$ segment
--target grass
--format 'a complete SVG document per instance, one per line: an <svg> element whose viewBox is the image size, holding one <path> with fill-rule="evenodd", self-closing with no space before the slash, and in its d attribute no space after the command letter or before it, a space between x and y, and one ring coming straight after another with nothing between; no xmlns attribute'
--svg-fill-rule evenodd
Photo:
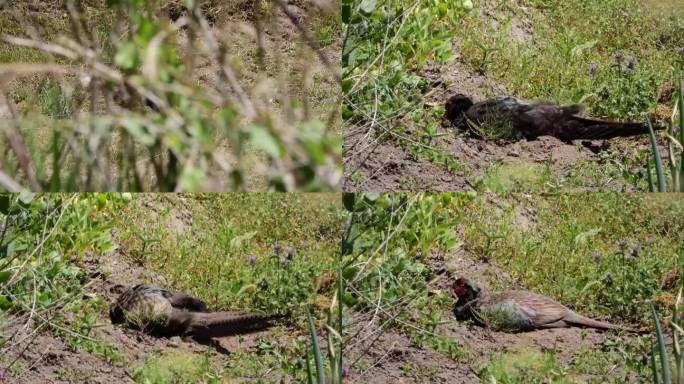
<svg viewBox="0 0 684 384"><path fill-rule="evenodd" d="M212 362L209 355L202 355L198 356L192 352L184 351L170 352L147 358L143 366L134 370L133 377L137 382L154 384L159 383L190 383L194 382L213 383L220 383L221 371L212 366Z"/></svg>
<svg viewBox="0 0 684 384"><path fill-rule="evenodd" d="M477 179L476 186L479 190L488 191L495 193L505 193L509 192L534 191L538 192L552 189L552 184L554 180L552 172L549 166L528 163L522 161L499 164L492 166L486 170L484 175L481 178Z"/></svg>
<svg viewBox="0 0 684 384"><path fill-rule="evenodd" d="M568 377L552 352L523 351L521 352L508 352L502 353L495 357L487 364L481 368L480 374L486 380L503 384L524 383L575 383L580 382Z"/></svg>
<svg viewBox="0 0 684 384"><path fill-rule="evenodd" d="M547 99L562 103L585 101L596 117L634 119L655 106L657 89L664 81L674 79L674 66L678 55L676 51L683 42L680 38L670 39L666 36L679 36L682 26L677 20L678 10L673 8L665 17L660 12L653 12L631 0L617 0L588 4L578 1L559 2L551 0L508 2L496 8L506 21L500 29L487 32L487 21L476 13L472 17L466 18L461 37L466 38L463 45L465 57L477 57L481 46L497 46L487 71L522 97ZM515 22L520 23L520 16L532 22L531 32L520 41L504 45L496 42L506 40ZM616 53L637 56L638 63L634 69L620 68L620 64L625 65L627 58L615 58ZM592 63L597 67L590 70Z"/></svg>
<svg viewBox="0 0 684 384"><path fill-rule="evenodd" d="M675 293L663 277L677 267L682 244L684 204L671 196L638 195L607 193L544 195L507 194L489 195L447 193L443 194L358 194L344 206L354 210L356 225L354 241L346 258L344 276L350 282L346 304L361 314L381 310L383 320L391 320L392 328L420 341L430 334L434 341L448 340L440 324L453 321L451 312L455 300L443 288L449 285L449 277L464 274L454 262L463 259L492 264L502 272L470 277L481 279L496 290L520 287L546 295L585 315L635 327L647 328L652 323L648 303L654 303L660 316L670 312ZM530 348L494 356L481 367L480 377L488 382L491 376L500 382L618 382L650 377L650 336L611 335L598 347L576 350L569 358L558 359L553 354L567 351ZM416 343L423 348L437 350L455 360L473 364L470 350L452 340L453 346L445 348L433 343Z"/></svg>

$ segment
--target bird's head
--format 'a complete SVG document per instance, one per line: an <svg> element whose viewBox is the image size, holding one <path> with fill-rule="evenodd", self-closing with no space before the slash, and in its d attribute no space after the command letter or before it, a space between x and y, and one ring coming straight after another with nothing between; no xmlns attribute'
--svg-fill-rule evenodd
<svg viewBox="0 0 684 384"><path fill-rule="evenodd" d="M125 314L123 310L120 306L116 305L111 305L109 311L110 321L114 324L120 324L125 322L126 321Z"/></svg>
<svg viewBox="0 0 684 384"><path fill-rule="evenodd" d="M120 295L121 294L125 291L129 289L131 287L121 284L115 284L109 288L109 292L112 294Z"/></svg>
<svg viewBox="0 0 684 384"><path fill-rule="evenodd" d="M461 276L453 283L452 288L453 292L460 301L468 302L477 299L479 296L481 291L479 287L465 277Z"/></svg>
<svg viewBox="0 0 684 384"><path fill-rule="evenodd" d="M119 324L125 322L125 315L122 308L115 303L110 306L109 315L110 319L113 324ZM115 284L109 288L110 294L120 295L129 288L125 285L119 284Z"/></svg>
<svg viewBox="0 0 684 384"><path fill-rule="evenodd" d="M474 104L472 98L462 94L458 94L453 96L448 99L445 105L445 118L450 121L455 122L460 122L463 118L462 114L469 108Z"/></svg>

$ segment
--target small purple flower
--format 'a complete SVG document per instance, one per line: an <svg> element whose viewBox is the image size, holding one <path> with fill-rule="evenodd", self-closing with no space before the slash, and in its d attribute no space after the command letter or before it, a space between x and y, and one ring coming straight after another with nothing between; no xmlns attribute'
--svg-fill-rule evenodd
<svg viewBox="0 0 684 384"><path fill-rule="evenodd" d="M620 65L625 58L625 56L623 53L619 52L618 52L613 55L613 59L616 64Z"/></svg>
<svg viewBox="0 0 684 384"><path fill-rule="evenodd" d="M287 251L287 258L290 260L297 256L297 252L296 248L292 245L289 245Z"/></svg>
<svg viewBox="0 0 684 384"><path fill-rule="evenodd" d="M631 255L635 258L639 256L642 250L642 245L639 243L637 243L632 246L632 250Z"/></svg>
<svg viewBox="0 0 684 384"><path fill-rule="evenodd" d="M349 368L345 366L344 368L343 366L342 373L342 377L345 378L349 376Z"/></svg>
<svg viewBox="0 0 684 384"><path fill-rule="evenodd" d="M618 241L618 245L621 251L625 249L627 245L627 241L623 238L622 238Z"/></svg>
<svg viewBox="0 0 684 384"><path fill-rule="evenodd" d="M5 378L5 372L2 370L0 370L0 380L4 380Z"/></svg>
<svg viewBox="0 0 684 384"><path fill-rule="evenodd" d="M599 250L595 250L592 256L593 256L593 258L594 262L599 263L601 258L601 252Z"/></svg>
<svg viewBox="0 0 684 384"><path fill-rule="evenodd" d="M247 259L248 263L250 266L254 266L256 262L256 256L254 255L249 255Z"/></svg>
<svg viewBox="0 0 684 384"><path fill-rule="evenodd" d="M588 67L588 71L591 77L594 79L596 78L596 74L598 70L598 64L596 63L590 63Z"/></svg>
<svg viewBox="0 0 684 384"><path fill-rule="evenodd" d="M279 255L282 249L282 245L278 242L275 242L272 247L274 252L277 254L275 255Z"/></svg>

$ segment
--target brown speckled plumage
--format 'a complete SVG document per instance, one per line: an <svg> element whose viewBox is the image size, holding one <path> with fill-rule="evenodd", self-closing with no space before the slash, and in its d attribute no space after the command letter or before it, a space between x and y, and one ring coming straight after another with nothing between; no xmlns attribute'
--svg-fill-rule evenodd
<svg viewBox="0 0 684 384"><path fill-rule="evenodd" d="M631 330L606 322L594 320L578 314L550 298L532 292L520 290L513 290L489 293L484 293L474 283L462 277L454 281L453 290L458 299L454 312L459 321L473 317L489 326L506 331L527 331L546 328L585 327L600 329L614 329Z"/></svg>
<svg viewBox="0 0 684 384"><path fill-rule="evenodd" d="M232 311L228 312L208 312L205 303L194 297L181 293L173 293L150 285L137 285L122 292L118 298L110 307L110 318L113 324L124 324L153 334L162 336L185 335L203 338L219 337L257 331L273 326L273 321L281 316L262 315L254 313Z"/></svg>

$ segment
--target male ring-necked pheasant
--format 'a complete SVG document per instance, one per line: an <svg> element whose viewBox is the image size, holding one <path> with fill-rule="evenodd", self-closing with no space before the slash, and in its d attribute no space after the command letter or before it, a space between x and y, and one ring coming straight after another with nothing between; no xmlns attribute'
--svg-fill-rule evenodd
<svg viewBox="0 0 684 384"><path fill-rule="evenodd" d="M458 94L449 98L445 105L445 116L456 128L467 128L468 121L477 124L510 124L513 131L517 132L527 139L533 139L543 135L553 136L567 142L574 140L608 139L618 137L626 137L645 134L649 132L648 127L641 123L626 123L586 118L582 116L583 107L579 105L569 105L561 106L546 102L531 102L510 96L501 96L475 103L469 96Z"/></svg>
<svg viewBox="0 0 684 384"><path fill-rule="evenodd" d="M123 290L118 298L110 307L109 315L113 324L124 323L131 327L145 331L158 336L190 336L205 339L259 331L272 326L274 320L283 317L278 315L265 315L243 312L207 312L206 304L199 299L183 293L174 293L149 285L137 285L130 288L119 286L119 290Z"/></svg>
<svg viewBox="0 0 684 384"><path fill-rule="evenodd" d="M454 283L452 289L458 299L454 311L457 319L462 320L473 318L477 321L498 330L513 332L527 331L550 328L585 327L600 329L617 329L629 331L633 330L606 322L594 320L578 314L550 298L532 292L521 290L512 290L485 294L476 284L461 276Z"/></svg>

